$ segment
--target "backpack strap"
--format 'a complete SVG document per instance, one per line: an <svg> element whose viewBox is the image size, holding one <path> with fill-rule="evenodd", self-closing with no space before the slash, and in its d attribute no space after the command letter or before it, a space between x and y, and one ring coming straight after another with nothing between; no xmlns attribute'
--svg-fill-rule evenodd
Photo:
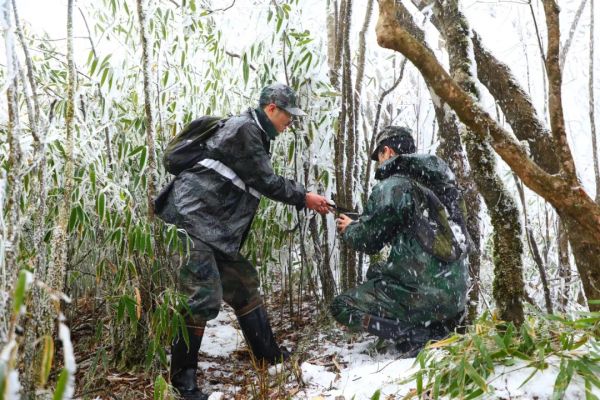
<svg viewBox="0 0 600 400"><path fill-rule="evenodd" d="M197 163L201 165L216 172L229 180L236 186L243 190L249 192L253 196L260 200L261 194L253 188L245 184L241 178L230 168L221 162L213 159L205 158Z"/></svg>

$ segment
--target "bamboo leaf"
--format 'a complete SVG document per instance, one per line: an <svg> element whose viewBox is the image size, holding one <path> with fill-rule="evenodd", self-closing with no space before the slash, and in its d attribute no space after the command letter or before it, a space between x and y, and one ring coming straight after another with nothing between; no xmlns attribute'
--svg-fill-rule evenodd
<svg viewBox="0 0 600 400"><path fill-rule="evenodd" d="M439 348L448 346L453 343L454 343L460 339L460 336L456 335L452 335L454 336L426 345L428 349Z"/></svg>
<svg viewBox="0 0 600 400"><path fill-rule="evenodd" d="M97 67L98 63L98 59L96 58L95 57L91 65L90 70L90 75L94 75L94 73Z"/></svg>
<svg viewBox="0 0 600 400"><path fill-rule="evenodd" d="M20 270L18 280L16 286L13 303L13 312L16 316L20 311L24 303L27 289L27 281L29 272L25 270Z"/></svg>
<svg viewBox="0 0 600 400"><path fill-rule="evenodd" d="M555 381L554 389L552 397L553 400L558 400L563 399L567 388L572 378L573 372L573 367L572 363L568 360L561 360L560 368L559 372Z"/></svg>
<svg viewBox="0 0 600 400"><path fill-rule="evenodd" d="M489 391L488 390L487 384L485 380L473 367L469 362L464 362L464 364L465 370L468 375L479 388L485 392Z"/></svg>
<svg viewBox="0 0 600 400"><path fill-rule="evenodd" d="M7 376L6 372L7 372L6 364L2 363L0 363L0 400L4 400L6 389Z"/></svg>
<svg viewBox="0 0 600 400"><path fill-rule="evenodd" d="M100 221L103 221L104 217L105 209L105 201L106 203L105 194L102 192L98 195L97 199L97 203L96 205L97 211Z"/></svg>
<svg viewBox="0 0 600 400"><path fill-rule="evenodd" d="M100 84L102 86L104 85L104 81L105 82L109 72L109 69L105 67L102 73Z"/></svg>
<svg viewBox="0 0 600 400"><path fill-rule="evenodd" d="M154 387L154 391L153 396L154 400L161 400L165 399L167 392L168 385L164 378L160 375L155 379Z"/></svg>
<svg viewBox="0 0 600 400"><path fill-rule="evenodd" d="M249 78L249 66L246 53L244 54L242 58L243 62L243 79L245 84L247 85Z"/></svg>
<svg viewBox="0 0 600 400"><path fill-rule="evenodd" d="M43 337L43 345L41 361L40 370L40 386L44 386L47 384L49 375L50 375L54 354L54 342L51 336L47 335Z"/></svg>
<svg viewBox="0 0 600 400"><path fill-rule="evenodd" d="M68 224L67 231L69 233L71 233L74 229L77 223L78 213L76 208L72 208L71 211Z"/></svg>
<svg viewBox="0 0 600 400"><path fill-rule="evenodd" d="M53 400L62 400L64 397L67 387L67 385L69 377L69 372L65 369L63 368L59 376L55 391L54 393Z"/></svg>

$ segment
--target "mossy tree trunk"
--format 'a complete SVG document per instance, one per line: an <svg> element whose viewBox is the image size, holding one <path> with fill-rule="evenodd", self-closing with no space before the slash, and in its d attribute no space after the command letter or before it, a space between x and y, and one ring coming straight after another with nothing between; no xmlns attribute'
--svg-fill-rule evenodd
<svg viewBox="0 0 600 400"><path fill-rule="evenodd" d="M513 197L507 190L497 171L494 152L487 141L479 141L471 129L465 126L462 135L473 177L486 205L493 228L493 255L494 271L493 294L501 319L521 324L523 320L523 310L521 301L524 291L522 257L522 236L519 211ZM450 61L450 74L463 90L478 100L480 97L475 78L472 74L470 31L467 21L459 9L458 1L450 0L443 2L436 0L434 11L438 14L442 33L445 38Z"/></svg>
<svg viewBox="0 0 600 400"><path fill-rule="evenodd" d="M337 123L334 150L334 156L336 191L335 200L338 204L351 208L355 205L354 197L356 160L356 122L357 112L354 108L355 103L353 91L352 67L349 35L350 35L353 6L352 0L341 0L338 9L337 2L330 3L334 7L330 9L330 28L328 29L329 55L335 58L329 62L330 68L330 80L333 87L340 92L340 111ZM340 257L340 285L343 290L356 286L357 278L357 253L341 242L339 247Z"/></svg>

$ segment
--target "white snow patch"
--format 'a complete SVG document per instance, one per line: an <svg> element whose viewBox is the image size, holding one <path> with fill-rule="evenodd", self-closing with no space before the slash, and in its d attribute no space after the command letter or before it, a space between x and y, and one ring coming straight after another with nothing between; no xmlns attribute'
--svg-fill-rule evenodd
<svg viewBox="0 0 600 400"><path fill-rule="evenodd" d="M497 366L494 377L487 380L495 388L494 394L498 398L523 399L551 399L554 389L554 384L559 371L560 361L559 357L551 357L547 360L550 365L545 370L537 371L531 380L526 383L523 387L520 387L534 370L534 368L527 368L525 362L520 362L512 366ZM563 399L586 399L584 381L580 376L574 374L572 379L564 395ZM600 395L600 390L594 387L591 392L597 396Z"/></svg>
<svg viewBox="0 0 600 400"><path fill-rule="evenodd" d="M244 345L244 338L238 326L233 313L226 309L222 309L217 318L208 322L205 331L204 337L202 341L200 351L205 353L210 356L229 356L239 347Z"/></svg>

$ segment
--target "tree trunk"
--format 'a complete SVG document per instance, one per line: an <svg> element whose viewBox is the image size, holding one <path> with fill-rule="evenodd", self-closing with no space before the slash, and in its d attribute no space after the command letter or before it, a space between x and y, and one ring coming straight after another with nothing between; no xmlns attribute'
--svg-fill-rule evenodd
<svg viewBox="0 0 600 400"><path fill-rule="evenodd" d="M156 163L155 138L154 117L153 102L151 86L150 59L149 52L150 48L148 36L146 29L147 24L146 19L146 10L144 9L143 0L137 0L137 9L139 21L142 50L142 63L144 86L144 101L146 136L147 158L147 205L149 222L152 222L154 215L153 199L156 195L157 170Z"/></svg>
<svg viewBox="0 0 600 400"><path fill-rule="evenodd" d="M554 314L546 271L546 265L540 254L535 237L529 223L527 209L527 205L524 192L523 187L517 177L513 175L520 199L523 212L524 227L526 232L527 242L533 259L538 269L544 293L545 306L548 314Z"/></svg>
<svg viewBox="0 0 600 400"><path fill-rule="evenodd" d="M326 304L329 305L333 299L336 291L335 286L335 281L329 263L329 247L327 243L327 230L325 230L323 236L326 239L322 242L320 239L321 235L319 235L316 217L311 218L309 222L309 227L313 242L315 251L314 256L316 265L321 283L322 294ZM323 226L327 227L326 220ZM326 250L323 253L322 249Z"/></svg>
<svg viewBox="0 0 600 400"><path fill-rule="evenodd" d="M74 183L73 138L75 127L75 103L76 75L74 60L73 29L73 0L68 0L67 11L67 95L65 120L66 128L66 135L64 145L65 155L63 172L62 193L62 201L58 201L59 208L56 226L52 237L51 248L54 252L46 273L47 285L54 291L61 294L64 290L65 279L67 273L69 236L67 230L71 207L72 196ZM32 332L27 336L29 340L53 335L55 327L54 317L60 313L60 304L59 300L47 301L47 296L36 289L33 293L37 301L45 303L45 307L33 307L34 316L40 319L31 322L36 325ZM37 398L34 390L36 374L26 382L25 389L29 398ZM35 364L30 367L29 372L35 368ZM51 303L55 307L51 312ZM41 186L46 183L40 182Z"/></svg>
<svg viewBox="0 0 600 400"><path fill-rule="evenodd" d="M471 129L465 128L462 136L474 180L484 200L489 213L494 231L493 236L493 251L494 273L493 294L502 319L520 325L523 321L523 311L521 302L524 292L524 286L522 274L522 253L521 230L519 211L513 198L496 172L496 162L491 146L485 141L478 141ZM475 80L471 73L470 50L470 29L455 0L447 0L443 4L438 0L435 4L435 9L439 16L450 60L450 74L464 91L479 99L479 94Z"/></svg>
<svg viewBox="0 0 600 400"><path fill-rule="evenodd" d="M399 51L412 61L438 96L442 98L457 114L463 123L472 129L480 141L490 140L494 149L529 188L552 204L563 218L570 218L569 226L579 223L578 229L579 235L574 232L573 236L585 240L577 245L583 251L579 256L578 268L581 275L588 277L589 285L584 285L588 299L600 298L600 279L597 280L600 268L589 269L593 263L600 263L600 260L589 259L590 252L584 248L598 248L600 241L600 208L585 192L579 184L573 185L572 178L548 174L529 158L525 149L466 93L451 79L432 53L428 51L397 22L396 15L397 8L394 0L379 0L380 12L376 30L378 42L381 46ZM564 158L571 153L563 148L560 152L562 165L567 166L573 162ZM559 125L560 118L554 115L554 124ZM600 309L600 305L590 304L592 310ZM550 92L556 95L556 82L552 82L555 88ZM574 241L570 234L571 243L575 251Z"/></svg>
<svg viewBox="0 0 600 400"><path fill-rule="evenodd" d="M575 165L567 139L562 103L562 73L559 62L560 40L559 17L559 8L554 0L543 0L546 19L548 41L547 46L547 53L545 59L546 71L549 84L549 102L550 124L562 173L565 180L575 187L579 185L576 174Z"/></svg>
<svg viewBox="0 0 600 400"><path fill-rule="evenodd" d="M520 141L524 141L528 144L533 160L548 173L555 174L560 170L557 156L554 150L554 143L550 131L544 127L544 123L540 120L529 96L525 90L521 88L519 84L512 74L509 67L495 58L482 44L479 36L474 32L473 39L474 54L477 65L477 74L479 79L496 100L508 122Z"/></svg>
<svg viewBox="0 0 600 400"><path fill-rule="evenodd" d="M590 51L589 55L590 59L589 64L589 79L588 83L589 93L589 114L591 131L593 160L595 177L596 189L595 199L596 203L600 203L600 171L598 159L597 138L595 119L594 81L594 22L594 1L591 0L590 5Z"/></svg>
<svg viewBox="0 0 600 400"><path fill-rule="evenodd" d="M25 62L27 69L27 80L22 79L24 89L28 83L31 92L27 96L27 110L32 134L34 141L34 157L37 161L37 173L38 187L33 212L33 243L37 248L35 260L35 275L38 280L45 282L46 278L47 247L44 239L47 208L46 204L47 190L46 180L47 174L46 144L40 121L40 109L34 73L33 65L21 26L16 1L12 0L16 30L18 38L24 53ZM38 373L41 360L41 352L37 347L42 331L47 333L52 330L51 321L48 316L52 315L51 302L46 292L37 286L33 286L28 307L32 316L26 321L25 338L23 342L22 359L26 369L22 377L22 384L25 393L34 393L38 381Z"/></svg>
<svg viewBox="0 0 600 400"><path fill-rule="evenodd" d="M6 162L6 186L2 190L3 194L0 198L6 197L6 202L0 212L4 215L0 216L0 225L3 229L2 236L4 254L0 254L0 270L3 274L0 289L0 295L5 294L9 298L17 278L19 269L17 258L21 220L19 204L23 187L21 176L23 170L22 163L23 157L19 139L20 135L17 97L18 73L17 61L13 44L13 38L10 12L11 2L5 1L3 11L3 19L7 22L4 32L6 59L6 95L8 118L6 129L6 140L8 144L8 156ZM9 322L9 313L1 312L0 317L0 339L6 338L8 334ZM3 304L5 300L0 298L2 309L10 309L10 304Z"/></svg>
<svg viewBox="0 0 600 400"><path fill-rule="evenodd" d="M434 107L439 128L440 143L436 154L447 162L456 175L458 184L464 190L464 198L467 206L467 227L473 246L469 255L469 270L470 284L468 310L468 321L473 321L477 318L480 292L481 244L480 212L481 208L480 196L475 183L468 168L467 161L462 146L456 116L441 103L434 101Z"/></svg>
<svg viewBox="0 0 600 400"><path fill-rule="evenodd" d="M561 312L566 312L570 296L571 268L569 257L569 248L568 233L563 221L559 219L557 225L558 265L559 290L557 296L559 303Z"/></svg>

